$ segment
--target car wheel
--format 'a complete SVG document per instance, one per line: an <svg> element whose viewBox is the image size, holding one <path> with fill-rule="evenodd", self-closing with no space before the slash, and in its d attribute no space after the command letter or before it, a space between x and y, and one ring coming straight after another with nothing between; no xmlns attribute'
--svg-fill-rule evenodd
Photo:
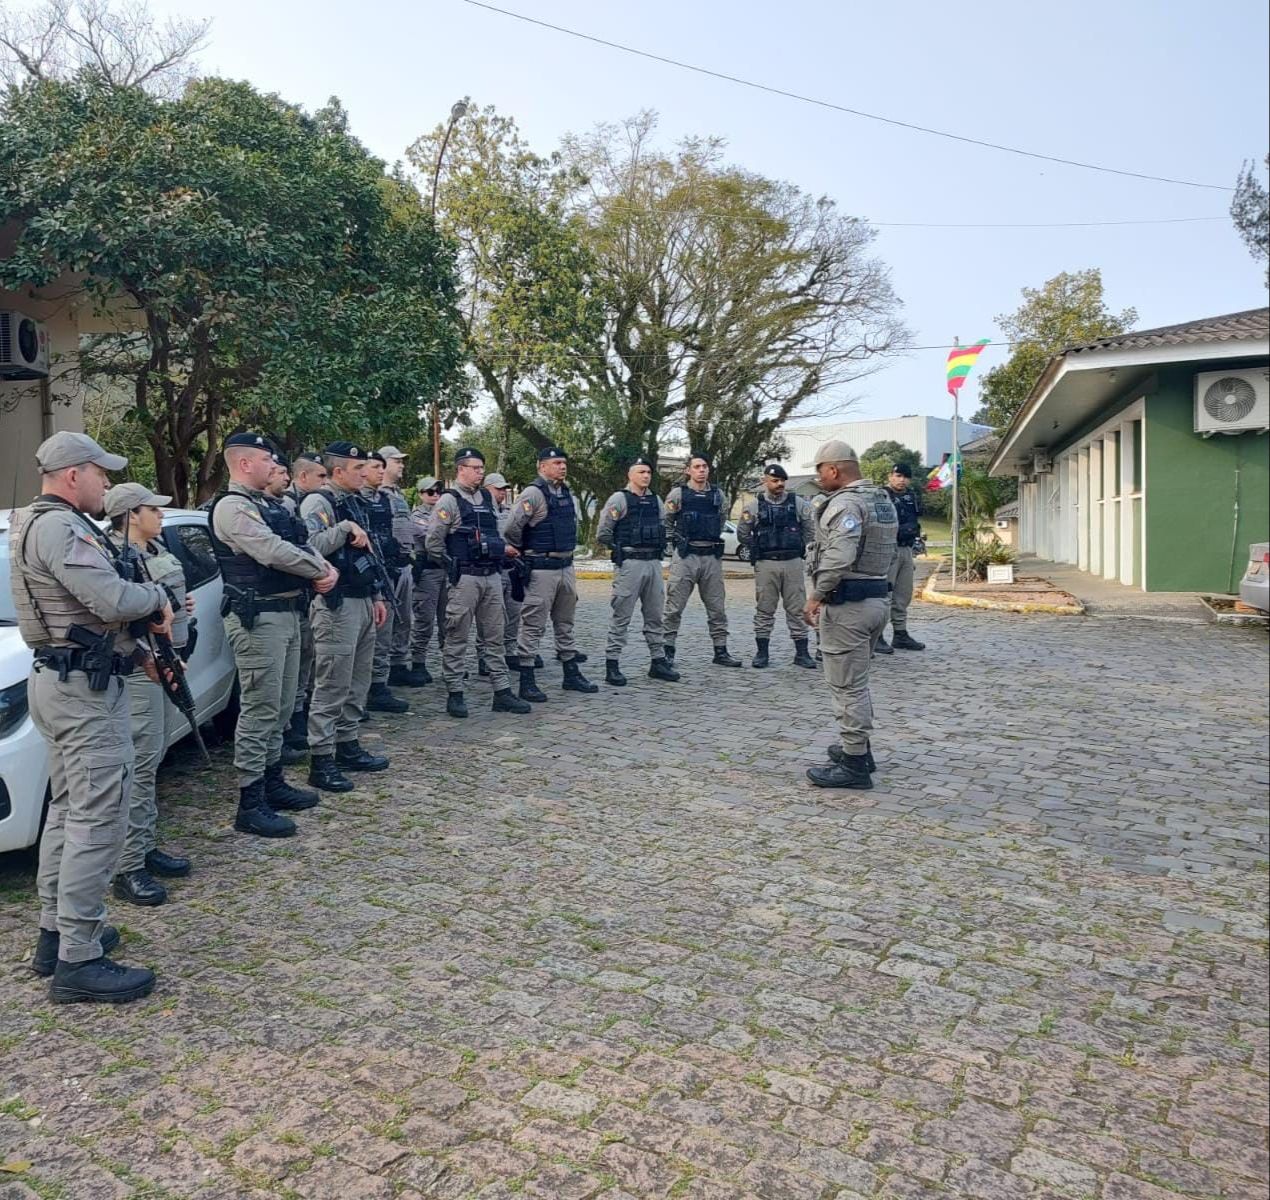
<svg viewBox="0 0 1270 1200"><path fill-rule="evenodd" d="M750 561L750 550L748 546L738 545L736 557L739 562L746 563Z"/></svg>

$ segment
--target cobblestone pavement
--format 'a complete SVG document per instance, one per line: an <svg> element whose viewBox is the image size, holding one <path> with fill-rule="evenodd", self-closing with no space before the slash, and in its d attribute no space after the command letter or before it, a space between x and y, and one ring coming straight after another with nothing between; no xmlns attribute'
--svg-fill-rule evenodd
<svg viewBox="0 0 1270 1200"><path fill-rule="evenodd" d="M913 628L931 649L880 661L876 674L878 789L864 795L816 792L801 777L832 739L820 678L792 667L783 632L769 672L709 667L703 616L695 602L680 645L685 684L655 686L630 654L631 687L587 698L560 692L556 671L534 720L487 713L483 680L472 687L473 719L447 721L436 689L414 693L416 713L375 721L365 741L392 752L396 772L302 816L302 835L274 844L233 834L226 750L211 773L184 756L164 772L164 843L193 853L198 868L161 910L123 910L124 958L156 967L161 984L149 1000L125 1008L51 1007L24 965L35 933L30 859L0 862L0 1182L0 1197L445 1198L857 1200L861 1197L1165 1200L1181 1196L1264 1200L1267 1174L1266 636L1245 630L914 608ZM580 639L600 672L607 589L586 584ZM730 583L735 649L751 650L746 584Z"/></svg>

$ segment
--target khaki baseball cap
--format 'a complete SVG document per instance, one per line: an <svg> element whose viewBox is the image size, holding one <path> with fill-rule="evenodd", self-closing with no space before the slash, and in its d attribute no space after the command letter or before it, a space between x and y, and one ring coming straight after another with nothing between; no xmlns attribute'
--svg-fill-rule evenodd
<svg viewBox="0 0 1270 1200"><path fill-rule="evenodd" d="M484 483L487 487L505 488L510 486L505 477L500 472L494 472L485 476Z"/></svg>
<svg viewBox="0 0 1270 1200"><path fill-rule="evenodd" d="M48 438L37 448L36 457L40 473L45 474L88 463L93 463L108 471L119 471L128 465L127 457L107 453L92 437L82 432L60 431Z"/></svg>
<svg viewBox="0 0 1270 1200"><path fill-rule="evenodd" d="M126 482L111 487L104 495L104 511L106 516L112 518L142 506L165 507L171 503L172 497L155 493L139 482Z"/></svg>
<svg viewBox="0 0 1270 1200"><path fill-rule="evenodd" d="M386 460L391 459L406 459L407 455L403 451L392 445L386 445L378 449L378 454Z"/></svg>
<svg viewBox="0 0 1270 1200"><path fill-rule="evenodd" d="M417 478L416 482L416 489L419 491L425 491L437 486L439 481L433 475L428 475Z"/></svg>
<svg viewBox="0 0 1270 1200"><path fill-rule="evenodd" d="M858 461L857 452L845 441L838 439L833 439L821 445L816 451L814 463L817 467L823 463L832 462Z"/></svg>

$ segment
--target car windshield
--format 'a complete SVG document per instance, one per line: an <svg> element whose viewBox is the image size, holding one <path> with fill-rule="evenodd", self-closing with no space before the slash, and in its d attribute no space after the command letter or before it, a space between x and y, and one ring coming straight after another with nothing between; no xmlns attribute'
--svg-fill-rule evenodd
<svg viewBox="0 0 1270 1200"><path fill-rule="evenodd" d="M16 625L16 614L13 604L10 586L9 538L7 531L0 531L0 625Z"/></svg>

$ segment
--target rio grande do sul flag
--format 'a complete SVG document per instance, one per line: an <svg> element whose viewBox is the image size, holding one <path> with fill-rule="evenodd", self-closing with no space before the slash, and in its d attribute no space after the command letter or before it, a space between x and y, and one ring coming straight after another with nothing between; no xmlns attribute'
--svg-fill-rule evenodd
<svg viewBox="0 0 1270 1200"><path fill-rule="evenodd" d="M940 465L932 469L928 475L924 490L935 491L952 486L954 466L953 456L945 454ZM960 455L958 454L956 460L956 469L960 471Z"/></svg>
<svg viewBox="0 0 1270 1200"><path fill-rule="evenodd" d="M954 346L947 358L947 391L955 398L983 350L989 344L990 339L985 338L968 347Z"/></svg>

